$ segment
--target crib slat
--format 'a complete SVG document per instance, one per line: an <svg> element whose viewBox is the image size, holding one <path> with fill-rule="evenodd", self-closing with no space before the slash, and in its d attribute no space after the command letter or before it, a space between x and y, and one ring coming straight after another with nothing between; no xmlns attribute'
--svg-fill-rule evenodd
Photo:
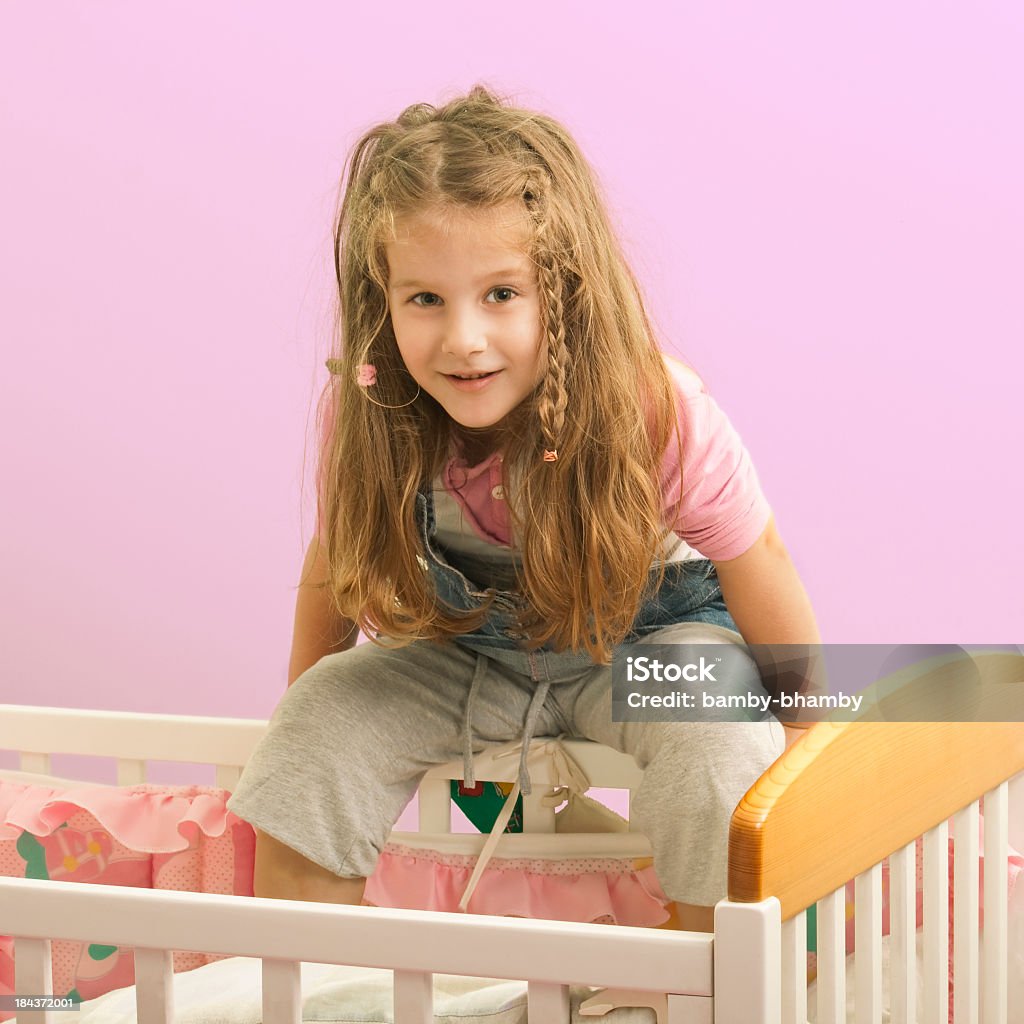
<svg viewBox="0 0 1024 1024"><path fill-rule="evenodd" d="M301 1024L301 963L294 961L281 960L262 958L262 1003L264 1024Z"/></svg>
<svg viewBox="0 0 1024 1024"><path fill-rule="evenodd" d="M42 774L52 774L50 754L22 751L19 755L19 767L21 771Z"/></svg>
<svg viewBox="0 0 1024 1024"><path fill-rule="evenodd" d="M451 832L451 792L449 779L425 779L421 782L418 792L419 831L426 832L447 834Z"/></svg>
<svg viewBox="0 0 1024 1024"><path fill-rule="evenodd" d="M570 986L529 981L527 993L527 1021L531 1024L566 1024L570 1021Z"/></svg>
<svg viewBox="0 0 1024 1024"><path fill-rule="evenodd" d="M709 997L674 994L668 994L666 1002L666 1015L664 1023L658 1016L656 1024L715 1024L713 1000Z"/></svg>
<svg viewBox="0 0 1024 1024"><path fill-rule="evenodd" d="M855 878L855 1019L858 1024L882 1024L882 985L881 970L882 908L881 863L875 865Z"/></svg>
<svg viewBox="0 0 1024 1024"><path fill-rule="evenodd" d="M173 1024L174 1015L173 992L173 960L171 951L140 948L136 948L134 954L138 1024Z"/></svg>
<svg viewBox="0 0 1024 1024"><path fill-rule="evenodd" d="M917 1019L916 946L916 842L909 844L890 856L890 1012L892 1024L915 1024Z"/></svg>
<svg viewBox="0 0 1024 1024"><path fill-rule="evenodd" d="M426 972L394 970L394 1024L434 1024L433 1002L433 974Z"/></svg>
<svg viewBox="0 0 1024 1024"><path fill-rule="evenodd" d="M845 1024L846 989L845 968L845 886L819 900L817 906L818 975L817 980L817 1019L820 1024Z"/></svg>
<svg viewBox="0 0 1024 1024"><path fill-rule="evenodd" d="M117 784L122 787L146 783L146 761L142 760L119 758L116 763L116 770Z"/></svg>
<svg viewBox="0 0 1024 1024"><path fill-rule="evenodd" d="M545 834L555 834L555 808L544 804L547 791L547 787L535 787L531 795L523 795L523 828L525 832Z"/></svg>
<svg viewBox="0 0 1024 1024"><path fill-rule="evenodd" d="M634 817L633 811L635 798L638 790L636 788L632 788L627 791L628 795L627 811L628 829L631 833L640 831L639 826Z"/></svg>
<svg viewBox="0 0 1024 1024"><path fill-rule="evenodd" d="M807 1024L807 964L806 911L782 923L782 1024Z"/></svg>
<svg viewBox="0 0 1024 1024"><path fill-rule="evenodd" d="M769 897L760 903L741 903L725 900L717 902L714 911L713 969L714 1024L780 1024L782 964L781 949L781 905L775 897Z"/></svg>
<svg viewBox="0 0 1024 1024"><path fill-rule="evenodd" d="M983 1024L1006 1024L1008 1011L1007 1003L1008 881L1006 867L1008 840L1008 783L1004 783L984 795L984 819L984 928L982 944L982 1000Z"/></svg>
<svg viewBox="0 0 1024 1024"><path fill-rule="evenodd" d="M948 824L944 822L925 833L923 843L923 902L924 962L924 1020L937 1021L948 1017L948 958L949 954L948 931L949 896L948 889Z"/></svg>
<svg viewBox="0 0 1024 1024"><path fill-rule="evenodd" d="M978 1024L979 1000L978 957L979 884L979 804L975 801L954 815L954 911L953 930L954 952L954 1018L957 1024Z"/></svg>
<svg viewBox="0 0 1024 1024"><path fill-rule="evenodd" d="M51 941L47 939L16 938L14 940L15 972L14 992L23 995L52 995L52 972ZM51 1024L54 1016L53 1011L45 1010L30 1013L31 1019L46 1024Z"/></svg>

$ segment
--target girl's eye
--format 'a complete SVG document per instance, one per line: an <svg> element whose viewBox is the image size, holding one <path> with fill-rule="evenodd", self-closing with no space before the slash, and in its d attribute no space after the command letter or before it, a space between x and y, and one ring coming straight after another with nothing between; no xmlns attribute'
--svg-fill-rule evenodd
<svg viewBox="0 0 1024 1024"><path fill-rule="evenodd" d="M429 296L431 300L437 300L440 298L434 293L424 292L413 296L409 301L424 308L431 308L439 304L435 301L425 302L420 302L416 300ZM501 293L505 293L509 296L501 300L496 304L508 304L512 297L518 294L514 289L506 286L499 286L492 289L488 294Z"/></svg>

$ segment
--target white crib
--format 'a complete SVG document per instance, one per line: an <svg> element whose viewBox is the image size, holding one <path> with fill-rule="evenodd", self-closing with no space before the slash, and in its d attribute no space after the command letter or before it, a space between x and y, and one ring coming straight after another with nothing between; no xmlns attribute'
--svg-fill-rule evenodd
<svg viewBox="0 0 1024 1024"><path fill-rule="evenodd" d="M796 1024L807 1020L806 909L817 904L818 952L817 1021L838 1023L847 1019L844 896L846 880L856 879L855 1020L872 1023L882 1019L881 861L889 857L891 877L889 959L892 1022L946 1021L948 994L947 819L954 819L955 1024L1007 1024L1007 784L1024 769L1024 724L1010 722L932 723L857 722L816 724L749 791L734 814L730 837L729 898L716 907L713 934L292 902L73 883L0 879L0 933L16 936L16 990L35 994L51 992L50 943L54 938L106 942L135 948L138 1019L142 1024L170 1024L174 1019L172 949L261 959L263 1019L268 1024L300 1022L300 963L349 964L393 970L396 1024L432 1023L432 974L527 980L531 1024L569 1021L569 985L592 985L664 994L664 1019L671 1024ZM116 757L119 784L145 782L147 760L215 764L218 785L231 789L265 725L259 721L80 711L0 705L0 748L20 751L22 771L49 772L51 752ZM630 789L641 777L632 759L589 743L568 744L594 786ZM461 764L431 771L420 791L420 831L449 831L448 779L461 777ZM915 839L924 835L924 1000L918 1007L915 946ZM551 811L535 799L524 807L526 833L502 841L562 844L567 837L551 834ZM511 780L516 758L480 758L478 779ZM1023 658L991 654L989 668L1018 683ZM1004 870L988 870L979 891L978 854ZM47 1020L45 1012L21 1013L17 1020ZM979 900L984 910L984 944L979 943ZM984 836L979 848L979 811L984 804ZM550 780L535 776L538 791Z"/></svg>

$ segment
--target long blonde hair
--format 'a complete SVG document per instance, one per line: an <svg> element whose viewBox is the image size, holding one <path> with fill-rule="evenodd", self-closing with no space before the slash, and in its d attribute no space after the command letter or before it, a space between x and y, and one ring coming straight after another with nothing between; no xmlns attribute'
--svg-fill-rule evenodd
<svg viewBox="0 0 1024 1024"><path fill-rule="evenodd" d="M505 468L518 484L508 503L522 560L519 581L525 601L520 623L530 646L589 651L596 661L608 662L612 647L627 635L642 601L662 577L650 578L666 529L660 481L662 458L676 425L674 393L637 285L617 243L591 170L569 133L551 117L514 107L481 85L440 107L419 103L366 132L351 152L334 236L340 311L332 375L318 409L323 437L317 501L334 607L364 630L402 643L423 638L441 640L474 630L488 611L459 612L439 601L427 571L416 516L416 494L435 479L451 452L455 426L439 404L416 388L399 355L388 309L386 244L395 238L395 220L429 210L471 212L514 202L527 211L533 230L529 250L539 285L546 372L536 390L509 419L502 436ZM375 366L374 403L356 381L361 363ZM558 461L543 461L543 450L558 450Z"/></svg>

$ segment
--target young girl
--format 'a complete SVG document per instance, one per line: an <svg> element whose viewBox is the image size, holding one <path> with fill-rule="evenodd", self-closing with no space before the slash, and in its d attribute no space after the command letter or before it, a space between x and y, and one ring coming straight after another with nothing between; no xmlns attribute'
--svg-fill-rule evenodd
<svg viewBox="0 0 1024 1024"><path fill-rule="evenodd" d="M630 752L646 773L630 812L653 846L655 870L684 927L710 929L714 902L725 896L729 816L744 793L784 748L779 722L612 722L610 657L625 641L811 644L819 640L813 613L741 441L694 373L660 353L637 284L616 242L589 166L566 130L547 116L514 108L480 87L440 108L421 103L366 133L353 150L335 237L342 328L324 399L318 533L308 551L299 590L288 688L228 807L257 828L256 895L357 903L392 826L430 766L470 756L489 745L523 739L520 783L527 794L526 749L532 736L570 733ZM374 642L353 647L360 626Z"/></svg>

